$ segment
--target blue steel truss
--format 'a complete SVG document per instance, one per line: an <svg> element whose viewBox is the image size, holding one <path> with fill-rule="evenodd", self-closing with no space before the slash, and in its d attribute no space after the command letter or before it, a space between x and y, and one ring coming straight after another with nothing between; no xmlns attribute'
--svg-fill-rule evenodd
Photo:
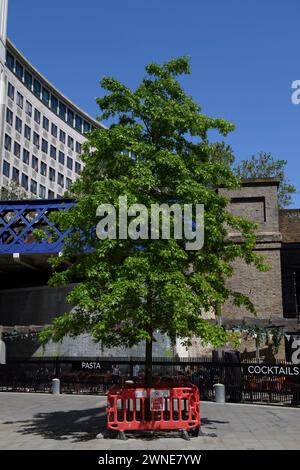
<svg viewBox="0 0 300 470"><path fill-rule="evenodd" d="M67 199L61 199L59 200L38 200L6 201L0 201L0 254L25 253L29 254L38 253L58 253L62 250L63 240L67 233L62 233L49 219L50 212L57 211L68 210L74 201ZM57 236L40 241L34 237L33 230L38 229L42 229L46 231L52 226Z"/></svg>

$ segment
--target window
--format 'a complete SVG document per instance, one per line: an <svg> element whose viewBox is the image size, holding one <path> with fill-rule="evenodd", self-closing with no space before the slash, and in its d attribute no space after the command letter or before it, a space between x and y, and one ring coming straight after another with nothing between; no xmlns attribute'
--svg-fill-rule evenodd
<svg viewBox="0 0 300 470"><path fill-rule="evenodd" d="M51 109L56 113L57 113L58 105L58 100L55 96L51 94L51 98L50 105Z"/></svg>
<svg viewBox="0 0 300 470"><path fill-rule="evenodd" d="M40 138L39 133L38 135L35 131L33 134L33 142L36 147L39 147L40 145Z"/></svg>
<svg viewBox="0 0 300 470"><path fill-rule="evenodd" d="M34 78L33 86L33 90L35 95L39 98L40 98L41 94L41 85L39 81L35 79Z"/></svg>
<svg viewBox="0 0 300 470"><path fill-rule="evenodd" d="M31 179L30 190L33 194L37 194L37 182L35 180Z"/></svg>
<svg viewBox="0 0 300 470"><path fill-rule="evenodd" d="M77 115L76 114L75 122L75 126L76 130L79 130L77 131L82 132L82 124L83 122L81 117Z"/></svg>
<svg viewBox="0 0 300 470"><path fill-rule="evenodd" d="M86 133L90 132L91 128L90 124L88 122L84 121L83 132Z"/></svg>
<svg viewBox="0 0 300 470"><path fill-rule="evenodd" d="M52 123L51 127L51 131L52 137L53 135L56 139L57 137L58 129L56 125Z"/></svg>
<svg viewBox="0 0 300 470"><path fill-rule="evenodd" d="M23 173L22 174L21 179L21 183L22 187L26 190L28 190L28 176Z"/></svg>
<svg viewBox="0 0 300 470"><path fill-rule="evenodd" d="M47 131L49 131L49 121L44 115L43 117L43 128Z"/></svg>
<svg viewBox="0 0 300 470"><path fill-rule="evenodd" d="M22 120L18 117L16 115L15 122L15 128L20 134L22 131Z"/></svg>
<svg viewBox="0 0 300 470"><path fill-rule="evenodd" d="M66 188L69 189L72 184L72 180L71 179L67 177L66 180Z"/></svg>
<svg viewBox="0 0 300 470"><path fill-rule="evenodd" d="M34 119L37 124L40 124L41 118L41 114L36 108L34 111Z"/></svg>
<svg viewBox="0 0 300 470"><path fill-rule="evenodd" d="M42 176L46 176L47 174L47 167L46 163L42 162L41 161L40 172Z"/></svg>
<svg viewBox="0 0 300 470"><path fill-rule="evenodd" d="M6 110L6 122L12 126L13 122L13 113L8 107Z"/></svg>
<svg viewBox="0 0 300 470"><path fill-rule="evenodd" d="M16 68L15 70L16 74L21 81L23 78L23 67L18 60L17 62L16 60Z"/></svg>
<svg viewBox="0 0 300 470"><path fill-rule="evenodd" d="M66 107L63 103L59 102L59 117L63 119L64 121L66 118Z"/></svg>
<svg viewBox="0 0 300 470"><path fill-rule="evenodd" d="M44 139L42 139L42 150L44 153L48 153L48 142Z"/></svg>
<svg viewBox="0 0 300 470"><path fill-rule="evenodd" d="M6 51L6 63L9 68L13 71L14 69L14 56L8 51Z"/></svg>
<svg viewBox="0 0 300 470"><path fill-rule="evenodd" d="M56 146L55 148L52 144L50 147L50 156L54 159L56 160Z"/></svg>
<svg viewBox="0 0 300 470"><path fill-rule="evenodd" d="M36 156L32 155L32 163L31 165L33 170L38 171L38 158Z"/></svg>
<svg viewBox="0 0 300 470"><path fill-rule="evenodd" d="M39 190L39 197L45 199L46 197L46 188L42 185L40 185Z"/></svg>
<svg viewBox="0 0 300 470"><path fill-rule="evenodd" d="M29 126L25 125L24 134L25 138L30 141L31 139L31 128Z"/></svg>
<svg viewBox="0 0 300 470"><path fill-rule="evenodd" d="M81 154L82 150L81 145L80 143L76 141L76 152L79 154Z"/></svg>
<svg viewBox="0 0 300 470"><path fill-rule="evenodd" d="M72 158L68 157L67 158L67 168L71 170L73 169L73 162Z"/></svg>
<svg viewBox="0 0 300 470"><path fill-rule="evenodd" d="M50 93L47 89L43 87L42 90L42 99L43 103L47 105L48 106L49 106L50 94Z"/></svg>
<svg viewBox="0 0 300 470"><path fill-rule="evenodd" d="M59 163L63 165L65 164L65 154L61 151L59 151Z"/></svg>
<svg viewBox="0 0 300 470"><path fill-rule="evenodd" d="M67 111L67 120L68 124L70 124L73 128L74 124L74 114L69 108Z"/></svg>
<svg viewBox="0 0 300 470"><path fill-rule="evenodd" d="M22 109L23 109L23 97L18 91L17 93L17 101L16 101L18 106Z"/></svg>
<svg viewBox="0 0 300 470"><path fill-rule="evenodd" d="M54 183L55 179L55 170L51 167L49 167L49 177L50 181L53 181Z"/></svg>
<svg viewBox="0 0 300 470"><path fill-rule="evenodd" d="M5 137L4 146L6 150L11 151L11 144L12 140L10 136L7 134L5 134Z"/></svg>
<svg viewBox="0 0 300 470"><path fill-rule="evenodd" d="M13 181L17 182L18 184L19 182L19 170L17 168L13 167L12 177Z"/></svg>
<svg viewBox="0 0 300 470"><path fill-rule="evenodd" d="M59 173L58 174L58 181L57 181L59 186L63 187L64 185L64 178L63 174Z"/></svg>
<svg viewBox="0 0 300 470"><path fill-rule="evenodd" d="M14 96L15 90L14 86L9 82L8 81L8 86L7 93L8 97L12 99L13 100L14 100Z"/></svg>
<svg viewBox="0 0 300 470"><path fill-rule="evenodd" d="M14 142L14 155L19 158L20 158L21 154L21 147L19 143L18 142Z"/></svg>
<svg viewBox="0 0 300 470"><path fill-rule="evenodd" d="M54 199L54 192L52 190L48 190L48 198L50 199Z"/></svg>
<svg viewBox="0 0 300 470"><path fill-rule="evenodd" d="M24 78L25 84L30 90L32 89L33 79L32 75L26 70L25 69L25 74Z"/></svg>
<svg viewBox="0 0 300 470"><path fill-rule="evenodd" d="M28 101L26 101L25 107L25 111L27 115L31 117L32 115L32 106L30 102Z"/></svg>
<svg viewBox="0 0 300 470"><path fill-rule="evenodd" d="M81 170L81 164L79 162L75 162L75 172L78 174L80 174Z"/></svg>
<svg viewBox="0 0 300 470"><path fill-rule="evenodd" d="M60 140L64 145L66 141L66 133L64 131L60 130L59 137Z"/></svg>
<svg viewBox="0 0 300 470"><path fill-rule="evenodd" d="M10 174L10 164L6 161L4 159L3 164L3 174L7 177L9 178Z"/></svg>
<svg viewBox="0 0 300 470"><path fill-rule="evenodd" d="M29 163L29 157L30 155L28 150L27 149L23 149L23 162L28 165Z"/></svg>
<svg viewBox="0 0 300 470"><path fill-rule="evenodd" d="M74 150L74 139L72 137L68 136L68 147L73 150Z"/></svg>

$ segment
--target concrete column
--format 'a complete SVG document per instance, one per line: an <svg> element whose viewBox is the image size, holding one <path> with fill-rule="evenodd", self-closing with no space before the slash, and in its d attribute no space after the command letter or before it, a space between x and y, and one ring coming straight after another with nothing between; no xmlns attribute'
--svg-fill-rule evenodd
<svg viewBox="0 0 300 470"><path fill-rule="evenodd" d="M1 174L0 183L0 192L2 187L2 157L4 142L3 144L4 124L4 115L6 99L6 76L5 72L6 50L7 27L8 5L8 0L0 0L0 166L0 176Z"/></svg>

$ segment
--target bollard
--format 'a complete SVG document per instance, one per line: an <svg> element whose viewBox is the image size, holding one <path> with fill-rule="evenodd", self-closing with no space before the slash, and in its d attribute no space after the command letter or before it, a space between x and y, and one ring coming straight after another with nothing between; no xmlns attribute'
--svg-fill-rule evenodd
<svg viewBox="0 0 300 470"><path fill-rule="evenodd" d="M52 380L52 394L57 395L61 394L60 393L60 379L55 378L55 379Z"/></svg>
<svg viewBox="0 0 300 470"><path fill-rule="evenodd" d="M224 384L220 384L218 383L219 384L214 384L215 398L215 402L218 403L224 403L226 402L225 395L225 386Z"/></svg>

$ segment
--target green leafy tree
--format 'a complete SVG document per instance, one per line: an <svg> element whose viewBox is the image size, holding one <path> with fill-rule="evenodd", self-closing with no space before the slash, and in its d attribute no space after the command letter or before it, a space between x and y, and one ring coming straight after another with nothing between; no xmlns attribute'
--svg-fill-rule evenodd
<svg viewBox="0 0 300 470"><path fill-rule="evenodd" d="M292 204L292 195L297 192L295 186L289 183L285 173L286 160L279 160L274 158L271 154L272 153L260 152L258 154L254 155L248 160L242 160L241 163L235 166L234 171L239 178L264 178L275 177L280 180L278 195L278 206L281 208L286 207Z"/></svg>
<svg viewBox="0 0 300 470"><path fill-rule="evenodd" d="M97 129L90 133L83 157L85 165L82 175L72 186L70 194L77 202L69 211L55 215L54 220L64 230L70 231L64 245L63 256L53 260L54 270L50 285L55 286L79 281L68 296L68 302L76 308L57 319L41 335L41 341L59 341L66 335L73 337L88 332L105 346L132 346L142 341L146 343L146 384L152 384L152 345L157 330L173 339L187 340L194 335L217 348L235 339L233 334L203 318L200 312L214 308L231 298L237 306L245 305L254 313L254 308L247 296L226 287L226 278L232 274L232 262L240 257L247 263L253 263L261 270L266 269L261 258L254 253L255 241L255 226L248 221L231 215L226 209L228 200L217 192L219 187L236 188L240 183L225 160L212 158L217 146L209 143L207 136L209 129L216 129L223 137L235 127L223 119L211 118L201 113L201 108L185 93L176 76L190 73L189 61L184 57L172 60L162 65L151 64L146 67L146 76L134 91L113 78L105 77L100 81L107 94L97 100L102 113L100 119L115 119L108 129ZM141 202L149 209L151 204L176 202L182 206L188 203L205 205L205 245L200 251L186 251L185 240L149 240L113 239L99 240L94 230L99 220L96 215L97 206L104 203L113 204L118 210L119 196L128 197L128 205ZM226 237L228 227L240 231L244 241L238 244Z"/></svg>

